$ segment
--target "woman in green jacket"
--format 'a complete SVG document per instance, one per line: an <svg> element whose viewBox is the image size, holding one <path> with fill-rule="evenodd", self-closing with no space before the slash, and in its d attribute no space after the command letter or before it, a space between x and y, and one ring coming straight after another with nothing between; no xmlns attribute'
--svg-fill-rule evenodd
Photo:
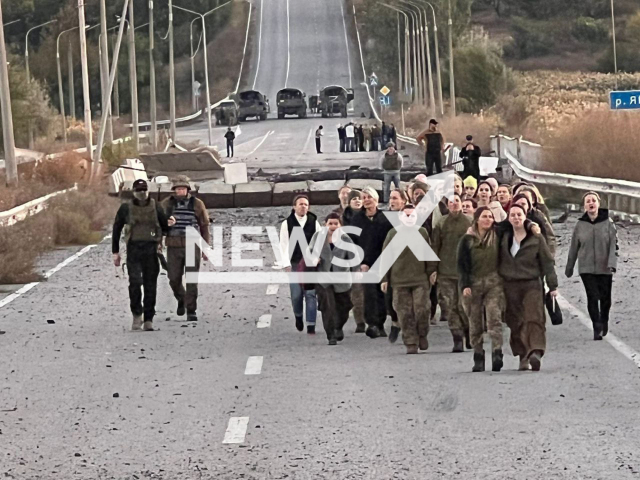
<svg viewBox="0 0 640 480"><path fill-rule="evenodd" d="M543 301L544 290L543 281L545 279L552 298L557 295L558 282L554 266L554 259L544 238L527 231L525 227L526 211L522 206L515 204L509 208L508 217L510 227L501 238L499 257L499 273L504 281L504 289L506 300L506 322L511 331L510 344L513 355L520 358L519 370L529 370L529 364L534 371L539 370L546 347L546 320Z"/></svg>
<svg viewBox="0 0 640 480"><path fill-rule="evenodd" d="M494 227L494 215L488 207L479 207L474 214L474 219L471 229L472 233L465 235L460 241L458 249L458 266L459 280L469 320L471 345L474 350L474 363L473 372L480 372L485 370L485 353L483 347L483 313L486 313L487 329L492 341L492 371L500 371L503 365L502 342L502 322L505 300L502 280L498 274L498 237Z"/></svg>

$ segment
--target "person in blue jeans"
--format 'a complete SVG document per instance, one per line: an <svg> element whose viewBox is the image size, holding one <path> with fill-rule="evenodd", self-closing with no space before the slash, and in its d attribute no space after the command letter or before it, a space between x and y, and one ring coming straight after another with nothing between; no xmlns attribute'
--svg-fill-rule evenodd
<svg viewBox="0 0 640 480"><path fill-rule="evenodd" d="M305 263L303 257L302 248L306 248L315 233L321 229L315 214L309 212L309 198L305 195L298 195L294 198L292 211L288 218L282 223L280 233L280 247L283 265L287 272L304 270ZM295 318L295 324L298 331L302 332L304 328L304 320L303 316L306 312L307 334L315 334L315 329L317 313L317 302L315 290L312 285L305 285L298 282L290 282L290 288L291 300ZM302 246L297 241L290 241L293 236L299 236L302 234L307 244Z"/></svg>
<svg viewBox="0 0 640 480"><path fill-rule="evenodd" d="M403 159L401 154L397 151L393 142L388 142L386 145L386 150L381 159L381 166L383 170L384 177L383 194L383 202L388 204L391 184L393 182L396 188L400 188L400 174L403 164Z"/></svg>

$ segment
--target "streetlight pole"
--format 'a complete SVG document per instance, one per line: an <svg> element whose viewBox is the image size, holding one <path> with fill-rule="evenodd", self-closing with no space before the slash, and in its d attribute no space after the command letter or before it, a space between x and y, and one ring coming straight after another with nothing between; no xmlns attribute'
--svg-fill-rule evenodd
<svg viewBox="0 0 640 480"><path fill-rule="evenodd" d="M397 23L398 57L398 89L402 88L402 63L401 44L400 21L400 13L396 11L397 19Z"/></svg>
<svg viewBox="0 0 640 480"><path fill-rule="evenodd" d="M100 62L101 82L101 107L102 115L109 117L107 136L107 142L112 143L113 141L113 128L111 118L111 107L105 103L109 73L109 59L107 33L106 6L105 0L100 0L100 19L101 31L99 41Z"/></svg>
<svg viewBox="0 0 640 480"><path fill-rule="evenodd" d="M75 27L63 31L57 36L56 43L56 58L58 81L59 99L60 111L61 115L64 144L66 147L67 141L66 118L65 114L64 99L64 94L61 70L60 51L60 40L63 34L77 29L80 27Z"/></svg>
<svg viewBox="0 0 640 480"><path fill-rule="evenodd" d="M116 72L114 87L113 98L113 105L112 109L113 111L113 115L116 119L120 117L119 82L119 76ZM112 51L115 50L116 34L115 36L115 32L111 37L111 43ZM127 21L125 18L125 24ZM116 68L117 71L117 65Z"/></svg>
<svg viewBox="0 0 640 480"><path fill-rule="evenodd" d="M52 20L30 28L27 32L25 36L25 65L26 71L27 81L30 85L31 81L29 62L29 34L34 30L55 22L58 20ZM33 125L31 120L28 121L28 127L29 149L33 150L34 146L34 138Z"/></svg>
<svg viewBox="0 0 640 480"><path fill-rule="evenodd" d="M3 134L5 163L6 181L7 186L13 186L18 184L18 175L15 151L15 145L11 104L9 78L8 73L6 49L4 35L4 29L0 27L0 98ZM2 6L0 2L0 25L3 23L2 18Z"/></svg>
<svg viewBox="0 0 640 480"><path fill-rule="evenodd" d="M85 141L88 155L91 159L93 147L92 138L91 110L89 80L87 55L85 13L84 6L84 0L78 0L79 31L80 45L80 53L82 74L83 90L84 117L85 129ZM94 168L92 164L91 171L91 179L93 178L94 172Z"/></svg>
<svg viewBox="0 0 640 480"><path fill-rule="evenodd" d="M135 43L135 32L134 15L133 2L130 2L128 6L129 13L128 45L130 76L131 113L132 117L132 135L136 152L139 151L139 128L138 105L137 78Z"/></svg>
<svg viewBox="0 0 640 480"><path fill-rule="evenodd" d="M615 88L617 91L618 85L618 74L617 55L616 34L615 17L614 0L611 0L611 6L612 28L613 54L614 58L614 74Z"/></svg>
<svg viewBox="0 0 640 480"><path fill-rule="evenodd" d="M431 8L433 16L434 28L435 57L436 66L438 81L438 90L440 107L440 111L441 115L444 115L444 104L443 97L442 80L440 58L439 53L439 49L438 30L436 17L435 10L433 6L430 2L424 2Z"/></svg>
<svg viewBox="0 0 640 480"><path fill-rule="evenodd" d="M176 109L175 86L174 55L174 34L173 13L172 0L168 0L168 4L169 10L168 14L169 18L169 60L170 82L170 142L173 144L176 140Z"/></svg>
<svg viewBox="0 0 640 480"><path fill-rule="evenodd" d="M410 42L410 32L409 17L406 12L394 6L385 3L379 2L379 4L396 12L403 15L405 19L405 93L408 94L409 92L411 81L410 77L411 67L411 62L410 53L411 49ZM415 86L417 82L415 67L413 70L413 83L414 87L411 91L415 91ZM415 49L414 51L414 59L415 57ZM414 104L415 102L415 96L414 98Z"/></svg>
<svg viewBox="0 0 640 480"><path fill-rule="evenodd" d="M155 44L154 21L154 7L153 0L149 0L149 46L150 68L150 110L151 134L150 138L152 150L155 152L157 145L157 120L156 97L155 65L154 54Z"/></svg>
<svg viewBox="0 0 640 480"><path fill-rule="evenodd" d="M421 10L424 16L423 37L423 41L426 48L426 57L428 81L428 87L429 101L432 117L435 117L436 113L436 108L433 77L432 62L429 39L428 16L425 8L413 3L407 2Z"/></svg>
<svg viewBox="0 0 640 480"><path fill-rule="evenodd" d="M197 49L194 53L193 42L193 26L194 22L198 20L198 18L194 18L190 24L190 48L191 52L190 56L191 70L191 79L192 101L192 105L194 112L197 108L196 97L196 93L194 88L195 82L195 56L197 53ZM198 47L199 50L199 44Z"/></svg>
<svg viewBox="0 0 640 480"><path fill-rule="evenodd" d="M74 78L74 71L73 58L72 43L69 39L68 46L67 56L68 64L68 70L69 92L68 90L69 98L70 112L70 116L75 119L75 101Z"/></svg>
<svg viewBox="0 0 640 480"><path fill-rule="evenodd" d="M450 84L450 93L451 111L451 115L455 117L456 115L455 83L454 66L453 39L452 31L453 27L451 12L451 0L448 0L448 15L449 13L448 24L449 56Z"/></svg>

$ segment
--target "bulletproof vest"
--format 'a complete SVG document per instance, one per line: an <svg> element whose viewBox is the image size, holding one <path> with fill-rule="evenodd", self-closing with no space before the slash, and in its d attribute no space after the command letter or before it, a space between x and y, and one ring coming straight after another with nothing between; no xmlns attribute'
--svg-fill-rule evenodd
<svg viewBox="0 0 640 480"><path fill-rule="evenodd" d="M162 231L158 220L156 203L154 199L149 199L146 205L141 205L131 201L129 204L129 216L126 228L127 230L125 236L126 242L159 242L162 238Z"/></svg>
<svg viewBox="0 0 640 480"><path fill-rule="evenodd" d="M397 152L391 155L385 152L383 163L383 170L391 171L400 170L401 168L400 160Z"/></svg>
<svg viewBox="0 0 640 480"><path fill-rule="evenodd" d="M173 237L180 236L184 237L186 234L186 228L190 226L198 229L198 221L196 216L194 207L195 201L194 197L180 199L174 199L174 206L172 214L176 221L175 225L169 230L169 236Z"/></svg>
<svg viewBox="0 0 640 480"><path fill-rule="evenodd" d="M316 224L317 218L313 213L307 212L307 220L303 228L303 232L308 244L316 231ZM289 239L291 236L292 232L295 227L300 227L300 225L294 211L293 211L287 219L287 224ZM298 264L303 257L299 244L296 244L291 257L291 265L294 266Z"/></svg>

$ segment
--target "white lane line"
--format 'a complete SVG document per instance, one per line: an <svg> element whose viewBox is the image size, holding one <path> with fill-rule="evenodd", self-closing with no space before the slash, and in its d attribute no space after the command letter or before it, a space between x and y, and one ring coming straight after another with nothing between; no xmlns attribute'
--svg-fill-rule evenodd
<svg viewBox="0 0 640 480"><path fill-rule="evenodd" d="M255 153L263 144L267 139L267 138L275 133L276 132L272 130L265 135L262 140L248 155L251 155Z"/></svg>
<svg viewBox="0 0 640 480"><path fill-rule="evenodd" d="M314 132L312 127L309 131L308 135L302 150L296 158L295 163L297 163L304 154L306 151L309 143Z"/></svg>
<svg viewBox="0 0 640 480"><path fill-rule="evenodd" d="M348 67L349 73L349 87L353 89L352 82L352 74L351 69L350 56L348 38L346 24L344 8L343 4L343 0L337 0L340 5L342 16L344 30L345 36L345 41L347 56Z"/></svg>
<svg viewBox="0 0 640 480"><path fill-rule="evenodd" d="M290 69L290 62L291 58L290 51L290 15L289 0L287 0L287 50L288 48L287 55L287 69L286 74L285 83L284 87L287 88L288 81Z"/></svg>
<svg viewBox="0 0 640 480"><path fill-rule="evenodd" d="M264 0L261 0L260 7L260 24L259 28L258 51L258 55L256 71L255 75L252 89L255 90L260 66L261 58L261 45L262 35L263 13L264 10L263 5Z"/></svg>
<svg viewBox="0 0 640 480"><path fill-rule="evenodd" d="M49 278L60 270L74 261L78 258L97 246L99 244L93 244L85 247L75 254L65 260L44 274L44 278ZM15 292L0 301L0 308L4 307L12 302L38 285L41 282L33 282L25 285ZM111 239L111 235L107 235L103 240Z"/></svg>
<svg viewBox="0 0 640 480"><path fill-rule="evenodd" d="M279 289L279 285L277 284L272 284L267 286L266 295L275 295L277 294Z"/></svg>
<svg viewBox="0 0 640 480"><path fill-rule="evenodd" d="M252 356L248 358L245 370L245 375L257 375L261 374L262 367L263 363L263 356Z"/></svg>
<svg viewBox="0 0 640 480"><path fill-rule="evenodd" d="M630 360L640 369L640 353L637 352L630 347L611 333L608 333L603 339L607 341L613 348ZM591 331L593 325L589 317L579 309L574 306L570 302L560 295L557 298L561 307L569 311L573 314L577 316L581 323Z"/></svg>
<svg viewBox="0 0 640 480"><path fill-rule="evenodd" d="M265 314L261 316L260 316L257 323L257 328L267 328L271 326L272 315L270 314Z"/></svg>
<svg viewBox="0 0 640 480"><path fill-rule="evenodd" d="M249 417L231 417L229 421L227 429L222 444L239 444L244 442L247 428L249 420Z"/></svg>

